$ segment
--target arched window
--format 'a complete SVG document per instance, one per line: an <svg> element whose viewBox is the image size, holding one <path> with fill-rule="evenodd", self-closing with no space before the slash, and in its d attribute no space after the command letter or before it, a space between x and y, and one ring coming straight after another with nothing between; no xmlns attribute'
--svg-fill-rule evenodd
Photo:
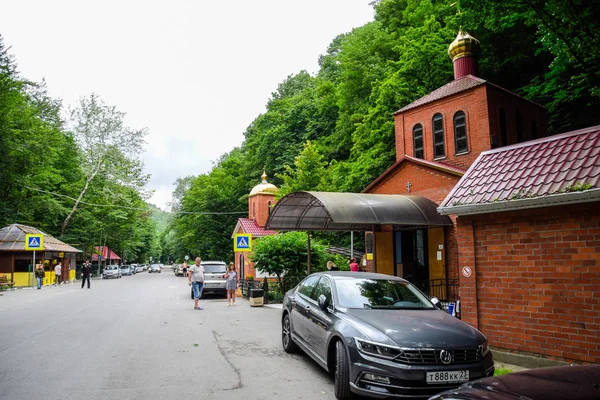
<svg viewBox="0 0 600 400"><path fill-rule="evenodd" d="M517 135L517 141L520 143L524 141L524 135L523 118L521 113L517 110L515 114L516 125Z"/></svg>
<svg viewBox="0 0 600 400"><path fill-rule="evenodd" d="M454 116L454 128L455 150L456 154L464 153L468 151L468 144L466 128L466 119L464 111L457 111Z"/></svg>
<svg viewBox="0 0 600 400"><path fill-rule="evenodd" d="M502 108L500 108L499 113L499 124L501 140L501 146L507 146L509 143L508 133L507 126L507 119L505 110Z"/></svg>
<svg viewBox="0 0 600 400"><path fill-rule="evenodd" d="M435 114L432 120L433 132L434 156L434 158L440 158L445 156L444 132L443 119L443 115L439 113Z"/></svg>
<svg viewBox="0 0 600 400"><path fill-rule="evenodd" d="M531 120L531 133L532 139L537 139L538 137L538 130L536 121Z"/></svg>
<svg viewBox="0 0 600 400"><path fill-rule="evenodd" d="M421 124L418 124L413 127L413 133L414 153L414 157L417 158L424 159L424 155L423 134L423 128Z"/></svg>

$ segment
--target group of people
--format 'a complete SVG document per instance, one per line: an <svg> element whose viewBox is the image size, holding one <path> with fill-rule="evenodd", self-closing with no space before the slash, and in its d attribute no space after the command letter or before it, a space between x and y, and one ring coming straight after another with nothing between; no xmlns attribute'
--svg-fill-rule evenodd
<svg viewBox="0 0 600 400"><path fill-rule="evenodd" d="M350 271L354 272L358 272L360 271L360 267L355 258L351 258L349 266L350 267ZM333 261L328 261L326 265L328 270L331 271L338 271L340 270Z"/></svg>
<svg viewBox="0 0 600 400"><path fill-rule="evenodd" d="M41 264L36 264L35 271L34 271L37 283L37 288L39 291L43 285L43 281L45 277L45 273L43 264L39 263ZM57 261L54 269L54 273L55 277L54 284L56 286L63 284L62 275L63 269L61 261Z"/></svg>
<svg viewBox="0 0 600 400"><path fill-rule="evenodd" d="M184 262L184 271L187 267L188 282L192 289L194 301L194 310L203 310L203 308L198 305L199 299L201 298L204 285L204 276L205 270L201 263L201 257L196 257L194 265L188 268ZM239 285L239 277L233 262L230 262L228 266L227 272L225 275L228 306L235 305L236 295L236 291Z"/></svg>

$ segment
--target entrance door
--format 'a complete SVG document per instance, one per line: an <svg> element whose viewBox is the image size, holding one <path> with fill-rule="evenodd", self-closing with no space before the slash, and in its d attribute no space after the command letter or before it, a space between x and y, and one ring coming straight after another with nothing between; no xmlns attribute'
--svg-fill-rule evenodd
<svg viewBox="0 0 600 400"><path fill-rule="evenodd" d="M429 280L440 279L445 279L446 277L444 239L444 232L443 228L431 228L428 232L428 245L429 267Z"/></svg>
<svg viewBox="0 0 600 400"><path fill-rule="evenodd" d="M419 229L417 230L412 230L402 231L401 240L402 251L403 277L412 282L416 282L427 281L429 278L429 272L427 266L427 259L428 255L427 250L427 231L423 229Z"/></svg>
<svg viewBox="0 0 600 400"><path fill-rule="evenodd" d="M446 273L444 239L444 228L432 228L428 230L428 245L429 267L429 295L437 297L441 300L446 299Z"/></svg>

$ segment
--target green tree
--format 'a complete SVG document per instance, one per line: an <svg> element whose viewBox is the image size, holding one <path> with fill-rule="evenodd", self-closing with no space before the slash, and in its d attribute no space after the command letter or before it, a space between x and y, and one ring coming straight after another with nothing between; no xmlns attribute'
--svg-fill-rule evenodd
<svg viewBox="0 0 600 400"><path fill-rule="evenodd" d="M85 173L85 182L70 212L65 219L61 228L61 236L63 235L79 204L88 190L91 183L99 173L105 173L109 179L119 181L121 185L127 186L141 191L148 180L148 176L143 174L143 164L138 158L146 133L146 129L132 129L124 124L125 113L117 110L115 106L106 105L98 95L93 94L88 97L81 97L79 101L79 107L72 111L70 118L71 128L81 152L81 165Z"/></svg>
<svg viewBox="0 0 600 400"><path fill-rule="evenodd" d="M325 182L325 175L326 171L325 167L327 163L319 153L315 146L309 141L307 141L302 152L296 157L293 168L287 164L285 167L285 173L278 176L283 182L277 195L280 198L292 192L301 190L308 191L324 191L328 188Z"/></svg>
<svg viewBox="0 0 600 400"><path fill-rule="evenodd" d="M306 276L307 272L308 252L308 240L306 232L290 232L286 233L258 238L253 245L253 251L250 257L251 261L255 263L255 268L261 272L276 275L280 286L281 293L285 293L285 288L282 281L283 276L290 278ZM326 259L325 246L317 241L311 241L311 265L324 265Z"/></svg>

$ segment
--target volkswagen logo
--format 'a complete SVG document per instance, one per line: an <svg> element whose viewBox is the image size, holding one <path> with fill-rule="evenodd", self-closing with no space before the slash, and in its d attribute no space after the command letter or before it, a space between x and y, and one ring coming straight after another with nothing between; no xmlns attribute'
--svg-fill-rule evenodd
<svg viewBox="0 0 600 400"><path fill-rule="evenodd" d="M441 350L440 353L440 360L445 364L450 364L450 363L452 360L452 356L450 352L446 350Z"/></svg>

